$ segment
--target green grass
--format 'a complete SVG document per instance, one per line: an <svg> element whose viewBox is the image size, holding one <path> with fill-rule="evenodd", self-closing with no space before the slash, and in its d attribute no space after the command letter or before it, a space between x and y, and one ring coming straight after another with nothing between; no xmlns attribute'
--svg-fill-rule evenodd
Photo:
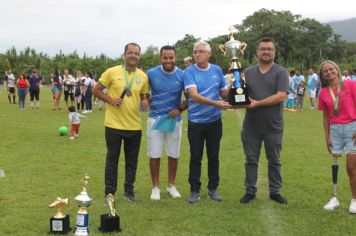
<svg viewBox="0 0 356 236"><path fill-rule="evenodd" d="M184 120L181 153L176 185L184 198L173 201L163 190L160 202L153 202L149 199L151 188L151 183L146 152L146 137L144 131L142 142L135 190L140 202L136 204L129 203L122 198L124 163L122 156L120 162L117 201L117 211L121 218L122 235L352 235L356 234L355 221L356 217L348 213L350 195L344 157L340 160L339 183L339 196L341 208L333 212L323 211L323 205L329 200L332 191L331 176L331 160L325 148L321 113L315 111L285 112L285 133L282 154L283 194L289 200L289 205L280 205L268 199L267 162L263 151L260 162L257 198L251 204L243 205L239 203L239 199L244 193L244 158L240 138L243 110L223 112L224 132L221 147L220 185L219 190L225 200L220 203L212 202L206 199L207 165L205 155L202 167L202 198L197 204L191 205L184 202L189 193L188 175L189 149L186 134L186 116ZM6 93L3 89L0 96L0 168L4 169L6 176L0 179L0 235L46 235L49 230L49 218L55 213L47 206L58 196L70 198L70 205L65 212L70 215L71 227L74 228L77 208L74 198L81 190L80 180L86 172L91 177L88 187L88 192L94 199L89 209L90 217L90 235L99 235L100 215L109 211L103 204L105 150L103 119L105 114L96 108L81 125L79 138L73 141L57 135L57 129L62 125L68 125L67 110L52 111L51 97L49 89L42 89L41 94L41 109L20 111L17 106L8 104ZM165 190L167 175L167 160L163 157L161 169L161 189ZM145 113L143 124L147 118Z"/></svg>

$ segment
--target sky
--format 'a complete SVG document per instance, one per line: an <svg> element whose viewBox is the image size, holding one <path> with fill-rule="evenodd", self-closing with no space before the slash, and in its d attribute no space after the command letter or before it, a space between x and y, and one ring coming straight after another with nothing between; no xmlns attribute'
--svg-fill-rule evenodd
<svg viewBox="0 0 356 236"><path fill-rule="evenodd" d="M230 25L241 24L246 17L263 8L270 10L283 11L289 11L295 15L300 15L304 18L313 18L322 23L352 18L356 16L353 0L347 0L329 1L297 0L207 0L203 1L185 0L67 0L0 0L0 53L4 53L13 46L18 50L22 50L27 47L33 48L40 52L53 56L61 50L65 55L76 50L81 57L84 53L89 56L96 56L102 53L113 58L120 57L126 43L135 42L141 45L143 51L150 46L160 47L167 44L171 45L184 38L187 33L203 40L226 34Z"/></svg>

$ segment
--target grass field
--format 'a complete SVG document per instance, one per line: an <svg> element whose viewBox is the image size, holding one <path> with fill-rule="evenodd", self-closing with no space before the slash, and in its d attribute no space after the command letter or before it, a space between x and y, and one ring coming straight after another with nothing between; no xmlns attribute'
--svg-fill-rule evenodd
<svg viewBox="0 0 356 236"><path fill-rule="evenodd" d="M117 201L117 211L121 218L122 235L356 235L356 216L348 213L350 195L344 157L340 160L339 181L339 196L341 207L333 212L325 212L322 207L329 199L332 193L331 172L331 160L325 148L321 112L305 110L304 112L285 112L285 131L282 155L283 194L289 201L288 205L281 205L268 199L267 161L263 152L260 163L257 198L250 204L245 205L239 204L239 199L244 193L244 159L240 136L240 131L244 110L223 111L223 136L220 155L220 172L221 178L219 191L224 198L224 202L218 203L207 200L207 165L205 156L202 168L202 199L196 204L190 205L184 201L189 194L188 176L189 150L186 133L187 122L184 116L181 154L176 185L183 198L178 200L173 200L162 190L160 202L150 201L151 183L146 152L146 137L144 131L140 153L135 192L140 201L136 204L130 203L123 199L123 161L120 161ZM70 204L65 213L70 215L71 227L75 229L75 220L77 208L74 198L81 190L80 180L86 172L91 178L88 185L88 192L94 200L89 208L90 218L89 228L91 235L99 235L100 215L109 211L103 204L105 149L103 121L104 113L96 108L81 125L80 137L74 141L58 136L57 129L62 125L69 125L66 109L62 101L62 111L52 111L50 89L42 89L41 94L41 106L39 110L32 110L27 106L26 111L20 111L17 106L8 103L6 91L1 90L0 101L0 168L5 171L6 176L0 179L0 235L46 235L49 231L49 218L55 213L47 206L58 196L70 198ZM163 157L161 168L161 189L165 191L167 175L167 160ZM143 124L145 124L147 114L144 114Z"/></svg>

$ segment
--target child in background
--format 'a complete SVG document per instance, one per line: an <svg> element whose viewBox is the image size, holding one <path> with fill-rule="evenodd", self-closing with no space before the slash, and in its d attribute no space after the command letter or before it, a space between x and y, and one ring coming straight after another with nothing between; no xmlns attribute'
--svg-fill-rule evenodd
<svg viewBox="0 0 356 236"><path fill-rule="evenodd" d="M289 89L286 103L285 108L286 111L297 111L293 109L294 103L296 96L296 91L294 89L294 82L291 76L289 79Z"/></svg>
<svg viewBox="0 0 356 236"><path fill-rule="evenodd" d="M85 119L86 117L76 112L75 106L70 106L68 109L69 113L70 112L68 116L71 123L71 134L70 139L72 140L79 136L79 135L80 119Z"/></svg>
<svg viewBox="0 0 356 236"><path fill-rule="evenodd" d="M303 107L305 92L305 82L303 81L301 81L297 89L297 107L298 111L302 111Z"/></svg>

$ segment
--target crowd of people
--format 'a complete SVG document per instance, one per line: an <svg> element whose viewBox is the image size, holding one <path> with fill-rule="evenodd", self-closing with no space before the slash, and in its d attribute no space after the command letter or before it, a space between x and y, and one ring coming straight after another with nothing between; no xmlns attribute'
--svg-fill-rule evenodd
<svg viewBox="0 0 356 236"><path fill-rule="evenodd" d="M307 93L310 100L310 110L314 110L318 99L320 90L321 88L320 73L315 73L313 68L310 68L308 71L307 79L297 70L290 71L289 82L289 87L288 96L285 102L284 106L284 110L293 112L298 111L303 111L304 101ZM341 77L341 81L349 80L356 81L356 69L353 69L351 74L346 70L343 71L343 75Z"/></svg>
<svg viewBox="0 0 356 236"><path fill-rule="evenodd" d="M82 111L84 113L92 113L93 101L98 104L100 110L103 110L103 102L97 101L93 95L92 91L96 83L95 77L89 72L76 71L76 78L70 74L68 69L64 69L62 77L58 70L50 74L50 78L53 103L53 110L61 110L61 98L64 93L64 101L67 108L70 106L75 106L78 111ZM26 76L20 72L16 78L10 69L5 72L4 85L8 94L8 99L10 104L16 104L16 90L17 90L19 106L20 110L25 110L26 98L29 95L29 104L31 109L39 109L40 103L40 89L42 86L43 78L34 67L29 75Z"/></svg>
<svg viewBox="0 0 356 236"><path fill-rule="evenodd" d="M287 204L287 199L281 194L282 184L282 170L281 154L284 129L283 109L302 110L305 94L308 93L312 111L316 107L323 112L323 120L327 149L333 158L338 158L345 151L347 160L347 171L349 178L352 197L349 212L356 214L356 70L352 77L342 76L339 67L332 61L326 61L321 64L318 74L309 68L307 82L299 71L288 72L285 68L275 63L276 48L274 38L266 37L259 40L256 45L257 64L249 67L243 72L249 92L250 105L233 106L228 102L232 81L226 80L220 67L209 62L212 53L210 45L203 41L195 42L193 49L193 58L185 58L186 68L182 70L176 66L176 49L168 45L160 48L160 64L150 69L146 73L137 67L140 59L141 47L136 43L129 43L124 47L123 64L108 68L97 81L90 73L77 72L76 79L65 70L62 78L58 71L54 73L51 78L54 106L55 111L60 109L60 100L63 89L65 102L69 110L69 118L72 124L71 139L77 137L81 118L86 118L77 113L75 107L85 113L92 113L92 95L106 103L104 123L105 127L106 154L104 200L107 204L108 196L114 196L117 191L118 165L122 144L124 149L125 163L124 197L133 203L138 201L134 189L142 132L141 111L149 109L147 124L147 153L151 175L152 188L150 199L160 200L161 186L159 177L160 163L164 149L168 159L168 177L166 190L173 199L182 197L175 185L179 157L182 132L182 113L188 109L188 135L190 155L188 180L190 187L190 194L185 201L192 204L200 201L201 191L201 171L204 149L206 149L208 171L207 198L219 202L224 200L218 190L220 179L220 144L223 134L222 109L246 109L241 135L245 160L245 193L239 202L246 205L256 198L259 160L263 142L268 164L269 198L281 204ZM39 89L42 79L34 70L27 80L21 74L16 81L11 71L7 71L6 87L9 92L9 102L15 103L15 85L19 88L20 105L24 101L23 97L29 87L31 92L31 101L36 98L36 108L39 108ZM170 131L155 128L162 117L175 125ZM339 203L332 198L324 208L328 210L337 209Z"/></svg>
<svg viewBox="0 0 356 236"><path fill-rule="evenodd" d="M91 113L93 105L93 97L92 90L96 83L95 77L90 72L86 72L76 71L76 78L70 74L68 69L64 69L63 74L63 78L60 74L59 71L55 71L54 74L51 74L51 82L53 97L53 110L61 110L60 103L62 92L64 95L64 100L67 107L71 106L75 106L78 111L82 111L82 113ZM102 106L99 107L102 109Z"/></svg>

